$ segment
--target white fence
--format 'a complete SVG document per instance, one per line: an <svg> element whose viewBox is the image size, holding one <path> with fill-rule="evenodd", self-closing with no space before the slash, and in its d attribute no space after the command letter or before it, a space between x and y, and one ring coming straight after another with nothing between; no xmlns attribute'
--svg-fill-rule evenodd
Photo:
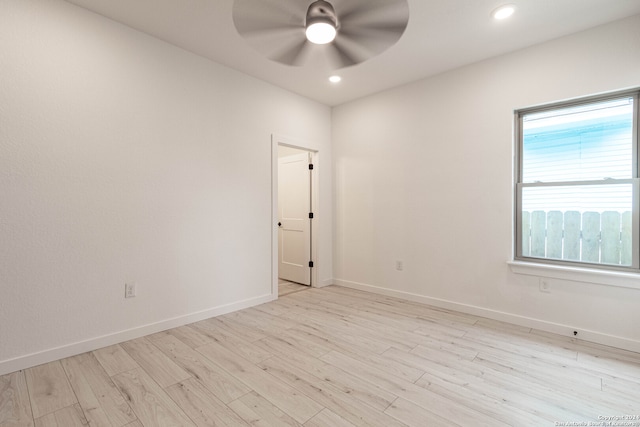
<svg viewBox="0 0 640 427"><path fill-rule="evenodd" d="M522 211L522 255L526 256L555 259L630 266L632 258L632 214L629 210L624 212L610 211L603 212L553 211Z"/></svg>

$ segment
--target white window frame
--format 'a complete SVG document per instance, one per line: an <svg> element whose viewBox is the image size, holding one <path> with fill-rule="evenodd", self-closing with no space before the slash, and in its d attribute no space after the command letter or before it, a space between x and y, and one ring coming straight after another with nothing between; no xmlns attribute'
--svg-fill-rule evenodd
<svg viewBox="0 0 640 427"><path fill-rule="evenodd" d="M640 187L639 166L640 162L638 145L640 141L640 108L638 104L640 99L640 90L635 89L550 104L517 110L515 112L515 180L514 251L514 261L510 263L515 273L530 274L534 271L541 268L548 271L555 272L563 270L569 272L579 270L583 272L594 271L629 274L633 274L633 278L640 278L637 274L640 273ZM632 184L633 199L632 204L632 266L622 266L528 256L522 255L522 193L524 188L551 186L556 186L626 184ZM592 181L575 181L531 183L524 183L522 178L523 166L523 131L522 120L525 115L535 113L629 97L634 98L634 104L632 142L633 152L632 179L615 179ZM628 276L623 278L624 283L632 277Z"/></svg>

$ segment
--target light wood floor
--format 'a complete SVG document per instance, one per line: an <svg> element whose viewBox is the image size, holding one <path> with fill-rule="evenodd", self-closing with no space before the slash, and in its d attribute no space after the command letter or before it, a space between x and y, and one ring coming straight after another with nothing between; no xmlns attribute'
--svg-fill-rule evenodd
<svg viewBox="0 0 640 427"><path fill-rule="evenodd" d="M278 291L280 297L296 292L310 289L310 286L303 285L285 280L279 279Z"/></svg>
<svg viewBox="0 0 640 427"><path fill-rule="evenodd" d="M277 301L0 377L0 426L50 426L69 427L85 425L100 426L324 426L556 426L561 422L599 421L599 417L636 416L628 425L640 425L640 355L471 316L333 286L289 294Z"/></svg>

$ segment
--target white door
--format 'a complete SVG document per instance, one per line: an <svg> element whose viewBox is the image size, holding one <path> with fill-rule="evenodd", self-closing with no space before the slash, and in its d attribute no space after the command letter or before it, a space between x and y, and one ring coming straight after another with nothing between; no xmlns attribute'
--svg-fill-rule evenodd
<svg viewBox="0 0 640 427"><path fill-rule="evenodd" d="M309 264L311 257L311 231L309 215L311 211L311 188L310 153L305 153L279 158L278 175L278 217L279 233L278 276L282 279L306 285L311 285L311 271Z"/></svg>

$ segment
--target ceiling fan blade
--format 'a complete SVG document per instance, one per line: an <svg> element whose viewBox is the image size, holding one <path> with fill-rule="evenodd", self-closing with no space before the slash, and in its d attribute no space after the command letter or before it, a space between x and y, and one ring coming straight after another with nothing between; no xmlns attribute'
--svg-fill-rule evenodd
<svg viewBox="0 0 640 427"><path fill-rule="evenodd" d="M406 27L409 14L409 8L407 0L334 0L336 11L339 17L340 25L356 23L360 25L373 22L404 22Z"/></svg>
<svg viewBox="0 0 640 427"><path fill-rule="evenodd" d="M244 34L245 39L249 45L269 59L288 65L300 65L305 58L301 51L306 48L307 41L303 29L297 28L276 28L266 30L254 31Z"/></svg>
<svg viewBox="0 0 640 427"><path fill-rule="evenodd" d="M337 5L344 5L342 12L336 5L340 26L336 40L342 57L347 56L351 61L343 61L345 64L349 62L360 63L383 52L398 41L404 33L408 23L409 15L408 4L406 0L354 0L349 3L345 0Z"/></svg>
<svg viewBox="0 0 640 427"><path fill-rule="evenodd" d="M379 25L373 25L365 27L348 27L342 28L339 34L340 39L347 39L354 43L358 44L372 55L378 54L397 42L404 32L405 26L400 26L393 24L381 24Z"/></svg>
<svg viewBox="0 0 640 427"><path fill-rule="evenodd" d="M340 39L336 38L334 42L326 46L327 51L326 55L334 68L337 69L344 68L355 65L362 62L368 58L368 56L361 53L357 47L350 43L344 38Z"/></svg>
<svg viewBox="0 0 640 427"><path fill-rule="evenodd" d="M403 34L407 26L406 22L379 22L375 23L367 23L354 25L346 24L340 30L353 36L358 34L358 32L367 33L385 33L389 35L397 35L398 39Z"/></svg>
<svg viewBox="0 0 640 427"><path fill-rule="evenodd" d="M295 27L271 27L269 28L257 28L253 30L244 32L243 37L251 44L270 41L271 42L290 42L292 38L294 39L305 38L304 33L304 29Z"/></svg>
<svg viewBox="0 0 640 427"><path fill-rule="evenodd" d="M332 3L335 9L340 21L343 19L349 19L350 16L359 14L368 7L368 2L362 0L358 1L340 0L334 0Z"/></svg>
<svg viewBox="0 0 640 427"><path fill-rule="evenodd" d="M300 8L297 0L235 0L233 6L232 14L234 23L236 28L241 35L250 32L267 30L277 28L289 27L302 28L304 27L306 9L303 12Z"/></svg>
<svg viewBox="0 0 640 427"><path fill-rule="evenodd" d="M310 53L310 43L303 37L302 41L297 42L293 45L279 51L269 56L269 59L285 64L295 66L302 66L307 60Z"/></svg>
<svg viewBox="0 0 640 427"><path fill-rule="evenodd" d="M300 0L235 0L233 6L233 16L234 24L239 34L256 50L268 58L286 65L301 65L306 59L306 39L304 29L307 6L301 5Z"/></svg>

